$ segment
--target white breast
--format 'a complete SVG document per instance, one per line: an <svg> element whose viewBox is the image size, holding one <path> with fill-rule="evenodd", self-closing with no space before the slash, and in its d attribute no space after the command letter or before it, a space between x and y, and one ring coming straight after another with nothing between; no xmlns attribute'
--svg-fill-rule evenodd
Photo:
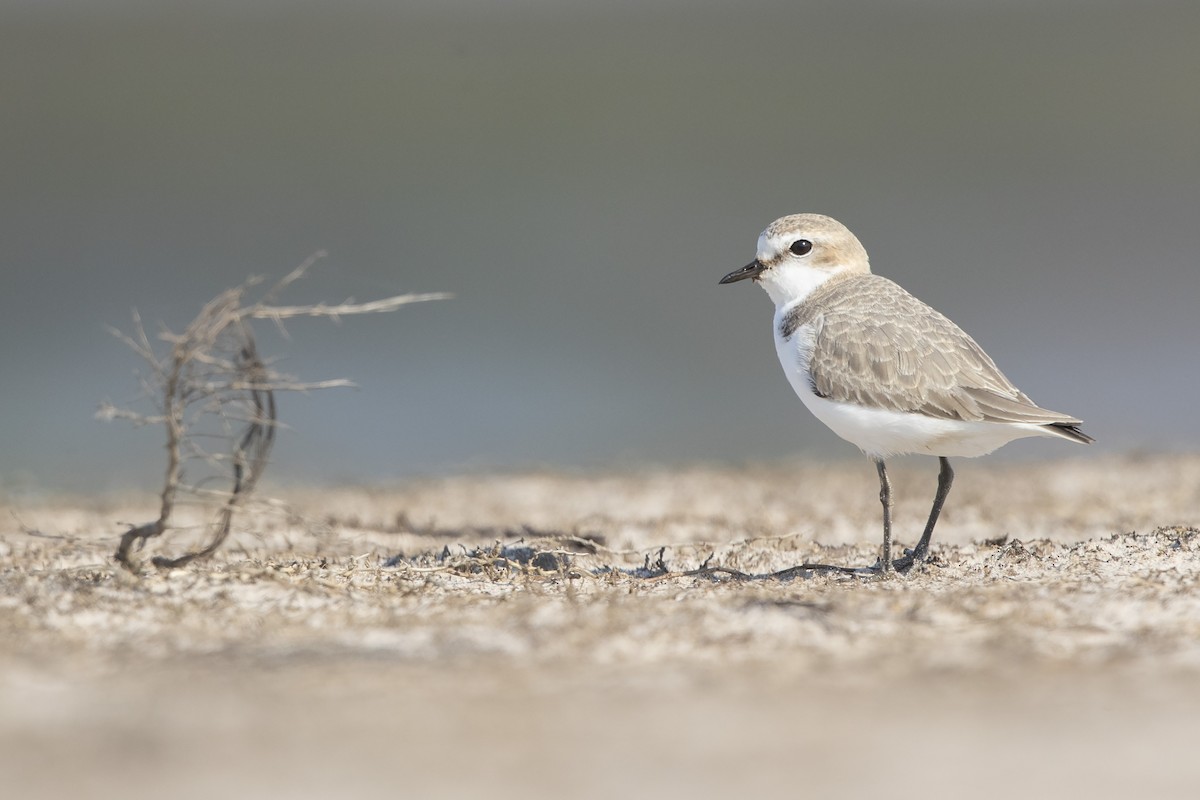
<svg viewBox="0 0 1200 800"><path fill-rule="evenodd" d="M792 304L776 311L773 325L777 355L792 388L812 414L839 436L855 445L870 456L883 458L895 455L913 453L943 456L978 456L986 454L1017 438L1049 434L1037 425L1027 424L972 422L930 417L917 413L895 411L830 400L819 396L814 391L810 371L811 356L819 321L802 326L787 340L780 335L780 323Z"/></svg>

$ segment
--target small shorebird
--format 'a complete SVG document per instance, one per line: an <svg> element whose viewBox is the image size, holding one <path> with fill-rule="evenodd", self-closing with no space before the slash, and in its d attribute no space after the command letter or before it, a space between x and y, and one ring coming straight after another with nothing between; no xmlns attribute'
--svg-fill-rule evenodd
<svg viewBox="0 0 1200 800"><path fill-rule="evenodd" d="M977 343L953 322L891 281L871 273L867 253L857 238L840 222L819 214L797 214L775 220L758 238L756 259L720 279L721 285L749 279L761 284L776 306L773 325L777 354L788 380L807 408L836 434L855 445L875 461L880 482L883 523L882 573L907 569L927 559L930 539L954 477L948 457L984 455L1017 438L1046 435L1085 444L1094 441L1080 430L1081 419L1039 407L1007 379ZM911 554L892 563L891 492L884 459L909 452L940 457L938 487L924 532Z"/></svg>

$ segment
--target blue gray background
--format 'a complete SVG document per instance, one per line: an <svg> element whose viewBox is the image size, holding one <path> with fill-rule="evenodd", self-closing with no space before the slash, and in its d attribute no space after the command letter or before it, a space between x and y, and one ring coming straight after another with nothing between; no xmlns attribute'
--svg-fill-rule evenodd
<svg viewBox="0 0 1200 800"><path fill-rule="evenodd" d="M0 487L99 490L140 484L161 472L161 433L92 420L98 402L134 399L136 358L103 331L138 309L148 322L182 327L208 298L252 273L280 276L320 247L332 254L290 297L295 303L446 289L457 299L335 325L298 320L290 343L264 331L264 346L304 378L351 377L362 389L283 397L284 432L272 475L283 481L368 481L476 469L728 461L855 452L809 417L782 378L771 344L769 300L752 286L717 287L717 278L752 257L756 233L780 214L819 210L844 220L867 245L874 267L959 321L1037 402L1082 416L1102 451L1193 449L1199 444L1196 305L1200 295L1200 4L1189 2L682 2L163 3L8 0L0 6L0 409ZM1017 458L1077 453L1059 442L1018 442Z"/></svg>

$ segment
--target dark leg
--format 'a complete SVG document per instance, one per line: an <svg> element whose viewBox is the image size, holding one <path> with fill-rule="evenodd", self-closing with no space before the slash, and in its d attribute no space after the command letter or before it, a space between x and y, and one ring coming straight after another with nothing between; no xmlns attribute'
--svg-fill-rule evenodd
<svg viewBox="0 0 1200 800"><path fill-rule="evenodd" d="M940 459L940 469L937 490L928 520L922 536L912 554L912 564L921 563L926 560L933 531L953 481L954 473L947 458L943 456Z"/></svg>
<svg viewBox="0 0 1200 800"><path fill-rule="evenodd" d="M892 535L891 530L891 489L884 462L881 458L875 460L880 481L880 499L883 509L883 549L880 567L882 573L887 574L891 573L893 567L891 556Z"/></svg>

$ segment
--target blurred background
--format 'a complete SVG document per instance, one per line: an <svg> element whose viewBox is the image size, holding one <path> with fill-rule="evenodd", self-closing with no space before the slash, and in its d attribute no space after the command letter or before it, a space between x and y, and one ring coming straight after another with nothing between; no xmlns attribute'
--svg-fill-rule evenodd
<svg viewBox="0 0 1200 800"><path fill-rule="evenodd" d="M263 328L263 348L305 379L349 377L362 389L282 397L283 433L270 476L279 481L354 482L466 470L773 459L802 454L853 457L856 453L808 416L780 373L771 341L769 299L754 286L717 287L719 277L752 258L757 232L781 214L817 210L841 219L864 240L874 267L960 322L1035 401L1082 417L1103 451L1193 449L1200 445L1195 307L1200 295L1200 3L883 0L712 3L531 0L508 2L152 2L148 0L5 0L0 6L0 409L0 488L97 491L153 483L161 473L161 432L93 421L98 403L135 400L137 358L104 331L105 324L127 329L135 306L150 327L182 328L208 298L254 274L280 277L319 248L331 255L285 299L297 303L445 290L457 298L336 324L297 320L287 342ZM1078 455L1060 442L1025 442L1006 449L1009 458Z"/></svg>

